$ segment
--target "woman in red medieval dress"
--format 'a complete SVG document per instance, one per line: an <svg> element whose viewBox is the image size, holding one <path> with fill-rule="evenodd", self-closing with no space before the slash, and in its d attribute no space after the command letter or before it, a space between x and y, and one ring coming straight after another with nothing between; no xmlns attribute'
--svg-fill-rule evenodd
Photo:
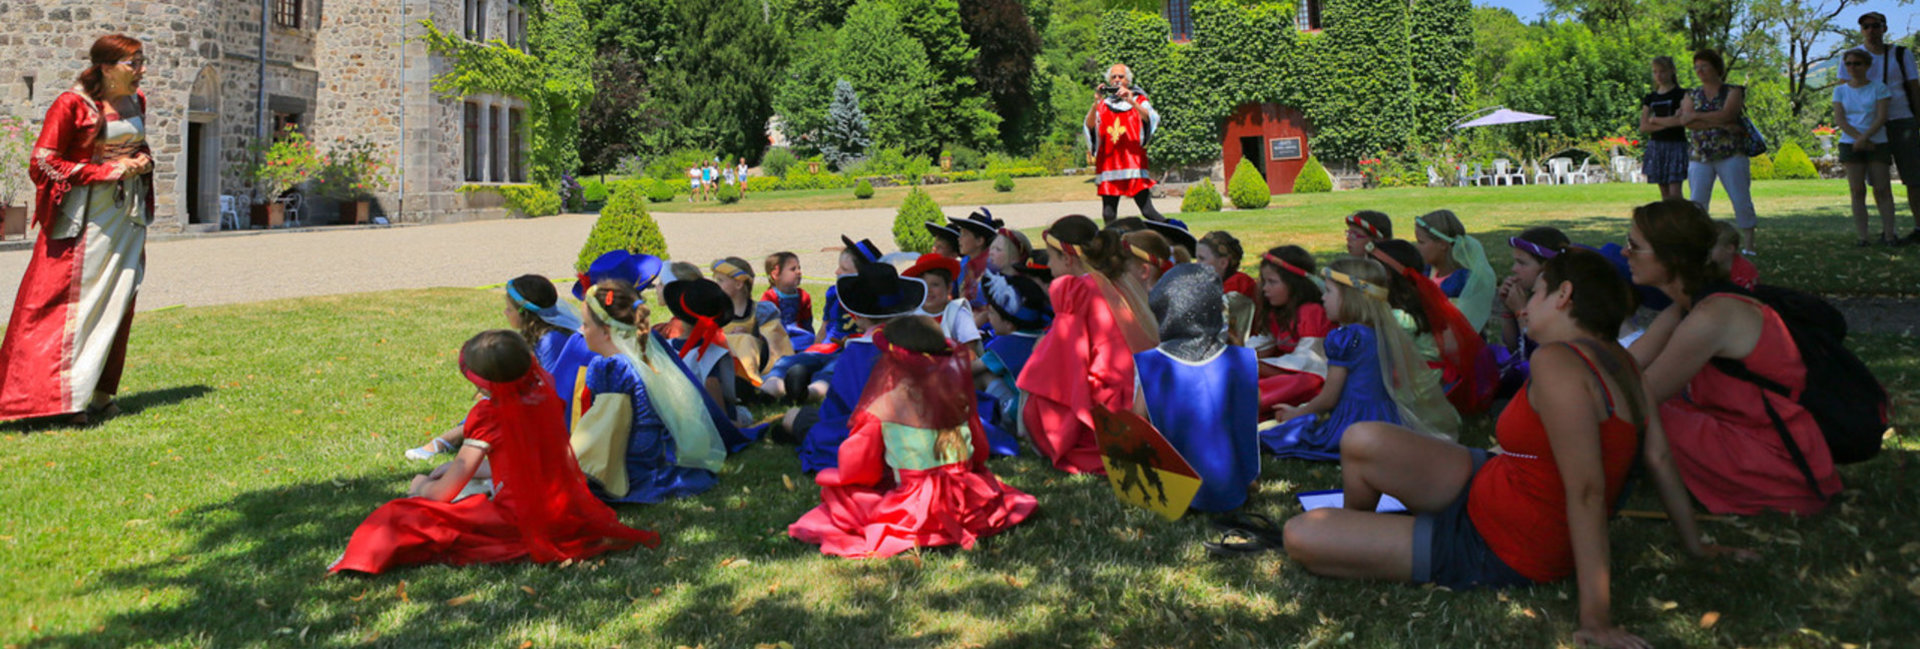
<svg viewBox="0 0 1920 649"><path fill-rule="evenodd" d="M146 99L138 89L148 63L139 40L113 33L97 40L89 50L90 64L73 87L53 100L33 151L29 172L36 189L33 223L42 229L16 298L0 355L0 421L75 414L74 424L117 413L113 399L119 388L135 299L144 272L146 228L153 218L152 156L145 137Z"/></svg>

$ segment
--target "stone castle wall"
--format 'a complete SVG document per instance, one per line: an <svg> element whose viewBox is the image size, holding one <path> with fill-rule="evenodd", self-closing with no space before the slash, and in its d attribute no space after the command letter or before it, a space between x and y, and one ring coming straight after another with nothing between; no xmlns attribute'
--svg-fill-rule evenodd
<svg viewBox="0 0 1920 649"><path fill-rule="evenodd" d="M244 169L257 132L261 3L256 0L124 0L112 3L81 0L0 0L0 109L39 121L55 97L85 68L86 50L100 34L124 33L144 41L150 63L143 84L149 102L148 139L155 152L156 230L215 229L219 222L219 196L235 196L243 215L254 197ZM498 209L476 213L457 191L462 182L462 102L431 91L432 78L451 69L449 62L431 55L416 37L425 32L419 21L431 19L444 30L459 33L464 9L461 0L305 0L299 29L270 26L266 51L267 112L299 113L306 132L324 148L337 138L368 138L386 148L389 189L376 197L376 210L402 221L440 221L499 215ZM198 197L188 195L188 124L198 122L208 132L205 150L217 163L205 165ZM487 2L490 38L506 35L507 3ZM309 208L308 221L324 215ZM189 203L200 207L189 220Z"/></svg>

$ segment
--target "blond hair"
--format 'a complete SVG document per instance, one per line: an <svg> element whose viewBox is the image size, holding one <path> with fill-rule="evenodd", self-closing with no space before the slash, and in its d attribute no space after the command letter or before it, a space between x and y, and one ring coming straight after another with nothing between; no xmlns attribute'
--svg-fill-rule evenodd
<svg viewBox="0 0 1920 649"><path fill-rule="evenodd" d="M1458 413L1445 399L1436 370L1427 365L1407 332L1400 327L1387 300L1370 296L1367 292L1341 281L1327 281L1327 290L1340 292L1339 310L1332 317L1343 325L1363 325L1373 329L1382 378L1401 415L1403 425L1421 432L1451 439L1457 435L1460 425ZM1390 276L1385 267L1376 260L1346 256L1335 260L1328 265L1328 270L1344 274L1367 285L1386 289Z"/></svg>

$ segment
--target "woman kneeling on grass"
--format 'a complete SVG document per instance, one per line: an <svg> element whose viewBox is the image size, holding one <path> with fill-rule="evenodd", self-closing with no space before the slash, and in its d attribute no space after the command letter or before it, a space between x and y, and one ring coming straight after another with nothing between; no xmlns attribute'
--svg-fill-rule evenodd
<svg viewBox="0 0 1920 649"><path fill-rule="evenodd" d="M1688 499L1654 410L1647 402L1633 358L1613 340L1620 324L1633 307L1632 291L1601 255L1573 249L1548 261L1525 311L1529 332L1541 345L1532 360L1532 379L1500 417L1495 435L1503 452L1496 456L1381 422L1356 424L1345 433L1341 446L1346 509L1319 509L1291 519L1284 530L1286 551L1311 571L1326 576L1432 583L1457 590L1522 586L1576 576L1579 587L1580 627L1577 642L1617 647L1642 647L1648 644L1614 625L1610 617L1607 521L1638 448L1685 548L1698 557L1714 549L1701 545ZM1373 513L1383 494L1400 499L1416 516Z"/></svg>

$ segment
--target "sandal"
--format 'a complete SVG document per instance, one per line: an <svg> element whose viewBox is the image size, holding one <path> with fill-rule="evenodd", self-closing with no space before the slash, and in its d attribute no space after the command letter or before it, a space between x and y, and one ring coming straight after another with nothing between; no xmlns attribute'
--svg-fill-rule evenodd
<svg viewBox="0 0 1920 649"><path fill-rule="evenodd" d="M1228 529L1223 531L1217 541L1205 541L1201 544L1212 555L1229 557L1248 556L1262 553L1274 547L1246 530Z"/></svg>
<svg viewBox="0 0 1920 649"><path fill-rule="evenodd" d="M84 414L93 419L103 419L115 417L121 414L121 410L118 406L116 400L110 399L102 405L87 407Z"/></svg>
<svg viewBox="0 0 1920 649"><path fill-rule="evenodd" d="M1270 548L1277 549L1284 548L1284 534L1281 527L1265 515L1255 513L1232 513L1215 518L1210 522L1214 528L1227 532L1236 532L1251 536L1259 540Z"/></svg>

